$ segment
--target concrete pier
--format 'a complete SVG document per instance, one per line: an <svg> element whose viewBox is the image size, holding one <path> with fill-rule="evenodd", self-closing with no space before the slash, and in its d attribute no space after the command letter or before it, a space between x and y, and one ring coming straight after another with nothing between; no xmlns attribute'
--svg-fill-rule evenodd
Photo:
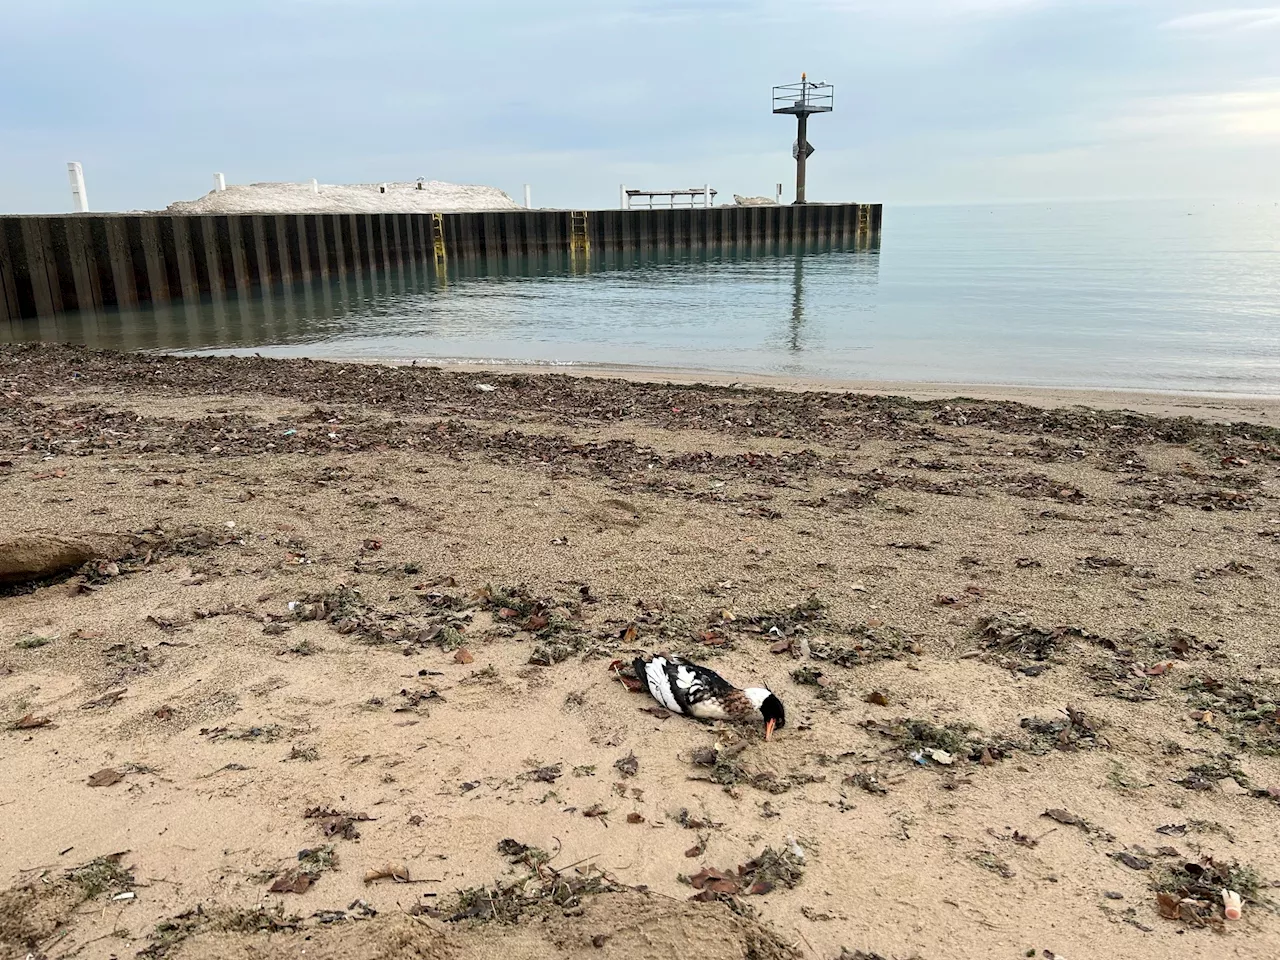
<svg viewBox="0 0 1280 960"><path fill-rule="evenodd" d="M623 252L699 251L729 246L761 252L872 241L880 235L882 208L880 204L808 204L800 206L727 206L708 209L575 211L527 210L442 214L250 214L242 215L92 214L0 217L0 322L49 317L70 312L252 297L306 283L391 271L446 271L450 263L492 266L505 259L565 252L583 261Z"/></svg>

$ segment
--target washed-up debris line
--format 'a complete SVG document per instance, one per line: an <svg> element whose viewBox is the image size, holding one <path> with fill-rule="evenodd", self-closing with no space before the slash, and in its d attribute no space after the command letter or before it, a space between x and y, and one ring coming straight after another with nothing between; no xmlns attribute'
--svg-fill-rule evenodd
<svg viewBox="0 0 1280 960"><path fill-rule="evenodd" d="M327 622L338 634L351 636L371 645L393 644L408 647L437 647L448 652L463 649L478 614L484 612L493 623L484 630L486 636L535 641L529 663L548 667L574 656L603 655L615 645L590 635L584 628L581 598L569 600L534 596L525 585L497 588L487 584L467 599L432 589L420 595L424 609L420 612L377 608L357 589L344 584L327 591L309 594L288 604L293 619ZM459 662L469 662L470 652L459 657Z"/></svg>

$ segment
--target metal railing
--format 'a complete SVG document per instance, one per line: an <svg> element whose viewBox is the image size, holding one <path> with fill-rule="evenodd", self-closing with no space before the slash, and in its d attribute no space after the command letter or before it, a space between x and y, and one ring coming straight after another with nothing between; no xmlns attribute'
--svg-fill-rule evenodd
<svg viewBox="0 0 1280 960"><path fill-rule="evenodd" d="M807 114L821 112L829 112L833 110L834 87L829 83L803 80L799 83L783 85L773 87L772 105L774 113L799 114Z"/></svg>
<svg viewBox="0 0 1280 960"><path fill-rule="evenodd" d="M630 189L622 185L620 189L620 208L625 210L632 209L677 209L703 207L711 207L718 192L707 185L695 188L670 190L648 190Z"/></svg>

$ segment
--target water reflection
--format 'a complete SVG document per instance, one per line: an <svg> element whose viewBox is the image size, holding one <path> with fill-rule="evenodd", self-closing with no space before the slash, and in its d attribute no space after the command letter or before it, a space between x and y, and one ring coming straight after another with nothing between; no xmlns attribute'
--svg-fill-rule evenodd
<svg viewBox="0 0 1280 960"><path fill-rule="evenodd" d="M448 355L533 361L689 363L690 358L675 354L743 336L742 314L765 312L762 340L772 340L771 324L793 355L807 350L803 281L806 262L813 263L838 284L876 285L879 246L864 241L848 246L735 245L684 251L593 251L589 260L563 253L448 261L443 271L423 264L403 264L384 270L354 272L326 282L300 283L259 296L240 297L217 290L205 302L79 312L0 326L0 339L82 343L98 349L186 352L259 352L285 355L423 357ZM771 303L784 275L789 275L789 310L777 310Z"/></svg>
<svg viewBox="0 0 1280 960"><path fill-rule="evenodd" d="M792 306L790 322L789 348L792 353L800 353L803 349L802 337L804 320L803 285L803 256L797 254L795 258Z"/></svg>

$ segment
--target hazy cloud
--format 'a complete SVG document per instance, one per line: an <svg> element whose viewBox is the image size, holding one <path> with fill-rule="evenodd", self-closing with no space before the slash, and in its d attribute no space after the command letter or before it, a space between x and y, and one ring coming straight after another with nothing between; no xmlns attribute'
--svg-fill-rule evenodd
<svg viewBox="0 0 1280 960"><path fill-rule="evenodd" d="M1124 138L1137 136L1210 141L1216 138L1238 143L1280 142L1280 79L1269 85L1231 91L1153 98L1131 104L1129 109L1112 118L1103 126L1112 137Z"/></svg>
<svg viewBox="0 0 1280 960"><path fill-rule="evenodd" d="M1167 29L1193 31L1237 31L1274 28L1280 28L1280 7L1266 7L1262 8L1229 8L1203 12L1184 16L1167 21L1162 26Z"/></svg>

